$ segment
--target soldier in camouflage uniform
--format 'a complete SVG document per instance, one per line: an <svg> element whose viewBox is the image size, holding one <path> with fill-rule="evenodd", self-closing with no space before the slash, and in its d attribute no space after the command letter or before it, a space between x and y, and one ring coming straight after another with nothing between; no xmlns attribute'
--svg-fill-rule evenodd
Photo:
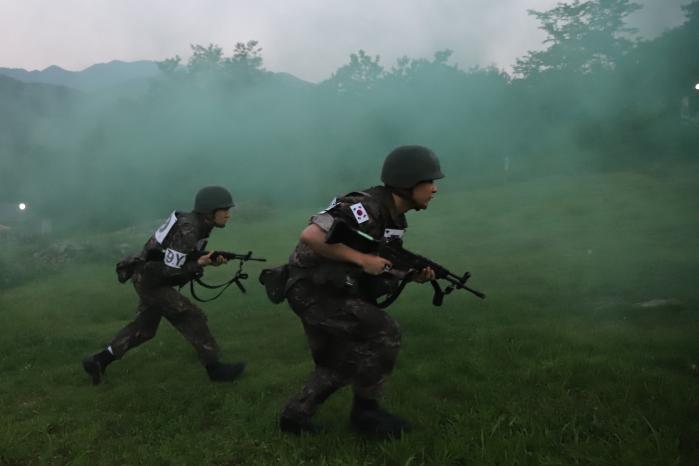
<svg viewBox="0 0 699 466"><path fill-rule="evenodd" d="M118 332L105 349L83 360L83 367L95 384L99 384L108 365L115 360L120 358L130 349L150 340L155 334L162 317L166 318L194 347L211 380L216 381L232 381L241 374L245 367L244 363L227 364L220 362L219 346L208 328L206 316L201 309L174 288L202 276L204 267L211 265L216 266L226 262L221 256L212 261L211 252L192 260L186 256L204 250L209 234L214 227L223 228L230 217L229 209L234 206L231 194L225 188L214 186L202 188L197 194L193 211L188 213L173 212L167 221L149 238L140 254L126 258L117 265L119 280L123 283L130 278L139 297L139 303L135 319Z"/></svg>
<svg viewBox="0 0 699 466"><path fill-rule="evenodd" d="M286 296L290 306L302 322L316 366L301 391L287 402L280 419L280 430L291 433L316 432L319 428L309 421L321 403L337 390L346 385L352 385L354 396L350 419L353 427L360 432L381 438L394 437L409 429L409 422L380 408L378 401L385 380L394 367L400 346L400 331L397 322L383 309L376 305L375 280L388 280L390 290L400 280L389 275L390 261L376 255L362 253L343 244L329 244L325 242L326 236L334 222L340 219L376 239L395 235L402 236L407 226L405 211L425 209L437 190L435 180L443 177L437 157L431 150L421 146L401 146L392 151L385 160L382 172L383 186L376 186L361 192L354 192L334 200L329 207L311 218L290 258L289 267L290 283ZM434 280L434 271L427 268L418 272L414 280L420 282Z"/></svg>

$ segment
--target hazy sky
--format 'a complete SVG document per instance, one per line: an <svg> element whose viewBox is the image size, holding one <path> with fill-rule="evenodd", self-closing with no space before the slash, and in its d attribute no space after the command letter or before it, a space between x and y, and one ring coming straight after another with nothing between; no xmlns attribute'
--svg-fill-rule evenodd
<svg viewBox="0 0 699 466"><path fill-rule="evenodd" d="M179 54L186 60L190 54L189 44L219 44L229 56L236 42L257 39L263 48L264 67L273 71L285 71L307 80L316 81L324 79L348 60L349 54L362 48L372 55L381 55L384 66L390 67L398 56L431 57L434 51L446 48L454 49L453 62L462 67L493 64L507 69L528 50L541 48L542 32L538 30L536 21L526 13L526 9L547 10L554 6L558 0L177 0L0 0L0 67L39 69L55 64L67 69L80 70L92 64L114 60L159 60ZM643 36L652 37L682 22L681 6L690 0L635 0L645 8L631 17L631 25L638 27Z"/></svg>

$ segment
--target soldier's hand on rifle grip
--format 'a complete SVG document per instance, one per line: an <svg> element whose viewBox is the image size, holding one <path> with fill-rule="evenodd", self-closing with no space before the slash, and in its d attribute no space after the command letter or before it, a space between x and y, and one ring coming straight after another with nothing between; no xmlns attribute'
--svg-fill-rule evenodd
<svg viewBox="0 0 699 466"><path fill-rule="evenodd" d="M421 270L418 274L416 274L413 280L418 283L423 283L437 279L435 273L433 269L429 267L425 267L425 268Z"/></svg>
<svg viewBox="0 0 699 466"><path fill-rule="evenodd" d="M215 266L219 266L227 263L228 261L228 259L221 255L219 255L213 260L211 265Z"/></svg>
<svg viewBox="0 0 699 466"><path fill-rule="evenodd" d="M198 258L197 262L201 267L210 266L208 265L218 266L227 262L227 261L222 255L217 255L215 259L212 259L212 254L216 251L211 251L205 255Z"/></svg>
<svg viewBox="0 0 699 466"><path fill-rule="evenodd" d="M214 251L211 251L207 254L202 256L197 259L197 264L202 267L206 266L211 265L212 261L211 256L213 252Z"/></svg>
<svg viewBox="0 0 699 466"><path fill-rule="evenodd" d="M389 271L392 267L392 263L388 260L382 257L369 254L363 254L361 266L364 272L371 275L379 275L382 273Z"/></svg>

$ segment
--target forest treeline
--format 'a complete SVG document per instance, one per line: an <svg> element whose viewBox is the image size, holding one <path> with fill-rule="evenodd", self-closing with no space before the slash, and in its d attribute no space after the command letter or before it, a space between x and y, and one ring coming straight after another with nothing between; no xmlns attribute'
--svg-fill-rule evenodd
<svg viewBox="0 0 699 466"><path fill-rule="evenodd" d="M639 7L628 0L575 0L546 11L530 11L547 35L543 48L520 57L510 73L494 67L461 68L451 62L452 50L439 50L430 58L403 57L390 65L363 49L350 55L349 60L324 81L313 85L286 74L266 71L262 46L254 40L238 43L230 54L216 44L194 45L187 61L178 56L159 62L160 76L145 83L89 93L0 79L0 101L6 109L0 116L0 202L28 201L38 214L67 225L112 228L164 215L173 208L188 208L194 191L203 184L227 185L242 202L283 205L321 203L343 189L361 188L378 183L378 171L384 155L396 145L417 143L430 146L441 156L446 173L445 188L455 191L560 172L619 169L627 166L695 157L699 142L699 60L695 59L699 36L699 0L684 6L685 22L651 40L640 40L624 20Z"/></svg>

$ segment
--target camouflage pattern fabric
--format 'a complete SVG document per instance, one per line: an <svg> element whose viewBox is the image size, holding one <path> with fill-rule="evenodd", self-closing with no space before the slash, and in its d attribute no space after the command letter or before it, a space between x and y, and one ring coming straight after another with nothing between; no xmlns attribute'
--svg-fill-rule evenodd
<svg viewBox="0 0 699 466"><path fill-rule="evenodd" d="M213 227L213 222L204 215L193 212L183 213L177 212L177 221L165 238L162 244L158 243L155 236L151 236L144 246L139 256L142 260L147 260L151 252L161 252L170 249L183 254L188 254L205 249L206 241ZM168 266L161 260L148 261L143 265L142 274L142 281L144 285L150 287L183 285L195 278L200 277L203 273L202 267L198 265L196 261L188 261L179 268Z"/></svg>
<svg viewBox="0 0 699 466"><path fill-rule="evenodd" d="M363 191L350 193L335 200L335 204L313 216L309 219L309 223L314 223L327 233L336 217L345 220L349 225L366 233L376 239L384 238L387 229L400 230L407 230L407 222L405 216L397 211L393 202L391 192L383 186L376 186ZM289 264L305 268L315 267L323 264L332 263L333 261L319 256L312 251L305 243L299 242L289 259ZM363 206L369 219L359 224L351 208L359 203Z"/></svg>
<svg viewBox="0 0 699 466"><path fill-rule="evenodd" d="M300 392L290 399L284 409L283 416L300 419L311 417L322 402L338 389L351 384L355 394L366 399L376 399L380 396L386 378L393 370L400 347L400 331L398 323L385 311L363 296L363 292L351 293L344 289L318 285L310 277L313 271L337 262L318 256L306 245L299 242L290 258L290 264L311 273L309 277L301 279L288 291L287 300L292 309L301 320L316 367L308 378ZM375 187L363 192L351 193L338 199L336 204L314 216L309 220L327 232L335 218L341 218L353 226L378 239L385 234L386 229L405 230L407 225L404 215L397 212L390 192L383 187ZM358 212L358 202L365 212Z"/></svg>
<svg viewBox="0 0 699 466"><path fill-rule="evenodd" d="M397 322L383 310L360 298L334 296L332 291L315 286L308 280L300 280L289 292L287 299L293 310L301 319L315 364L315 369L309 377L301 391L288 402L284 410L284 416L295 418L311 417L323 401L339 388L351 384L355 393L365 399L375 399L380 397L386 376L393 370L400 347L400 331Z"/></svg>
<svg viewBox="0 0 699 466"><path fill-rule="evenodd" d="M133 285L140 298L135 319L118 332L110 343L114 356L120 358L130 349L151 339L155 335L162 317L166 318L194 347L202 364L206 365L218 361L220 349L208 327L206 317L202 310L175 289L173 285L184 285L189 281L202 275L203 269L194 261L188 261L179 268L166 265L163 260L154 261L150 260L137 266L132 277ZM149 256L149 252L173 249L183 254L188 254L204 248L213 223L204 216L194 213L178 213L177 220L161 245L153 236L146 243L139 257L144 260Z"/></svg>

